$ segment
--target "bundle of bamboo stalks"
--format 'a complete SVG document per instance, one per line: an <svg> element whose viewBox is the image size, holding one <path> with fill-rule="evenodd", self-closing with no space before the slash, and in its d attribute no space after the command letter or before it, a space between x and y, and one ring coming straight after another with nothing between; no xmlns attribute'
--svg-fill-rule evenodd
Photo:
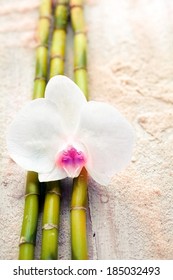
<svg viewBox="0 0 173 280"><path fill-rule="evenodd" d="M69 16L70 14L71 22L74 32L74 80L88 99L87 74L87 47L86 30L83 12L83 0L61 0L56 2L54 7L52 0L41 0L40 9L40 13L38 25L38 46L36 52L36 66L33 95L33 99L43 97L48 79L59 74L64 74L65 49L66 45L66 32ZM73 185L71 204L71 243L72 259L88 259L86 224L87 190L87 173L84 168L79 176L74 180ZM41 254L40 258L46 260L58 259L58 235L60 211L61 182L57 181L47 183L45 187L44 205L42 223L42 239ZM34 259L35 244L37 231L37 226L39 210L39 199L41 187L39 183L37 174L33 172L27 172L26 190L24 212L19 248L19 259L27 260Z"/></svg>

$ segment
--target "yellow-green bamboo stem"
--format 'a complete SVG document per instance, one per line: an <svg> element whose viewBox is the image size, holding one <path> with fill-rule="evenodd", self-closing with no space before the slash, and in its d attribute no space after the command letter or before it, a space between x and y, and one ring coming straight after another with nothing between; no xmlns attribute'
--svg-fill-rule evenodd
<svg viewBox="0 0 173 280"><path fill-rule="evenodd" d="M68 6L69 1L67 0L61 0L56 7L55 11L54 30L52 39L51 50L51 54L50 73L50 78L56 75L60 74L64 74L64 62L66 39L66 31L68 19L68 15L69 11Z"/></svg>
<svg viewBox="0 0 173 280"><path fill-rule="evenodd" d="M42 226L43 226L42 233L42 237L41 258L43 260L53 260L57 259L58 253L58 231L59 223L60 201L60 195L61 191L60 186L60 182L59 181L55 182L49 182L47 185L45 200L43 213L43 217ZM51 50L50 71L49 76L52 77L59 74L64 74L64 62L66 39L66 30L68 19L68 6L69 0L62 0L58 2L58 3L55 9L55 15L54 28L51 45Z"/></svg>
<svg viewBox="0 0 173 280"><path fill-rule="evenodd" d="M88 99L88 92L87 71L87 45L86 30L86 26L84 18L83 4L83 0L70 0L71 13L70 11L70 13L72 26L74 31L74 79L75 81L84 93Z"/></svg>
<svg viewBox="0 0 173 280"><path fill-rule="evenodd" d="M71 243L72 259L75 260L87 260L88 258L87 240L87 236L86 231L87 233L86 224L86 216L87 194L87 173L84 167L78 178L74 179L72 195L71 206Z"/></svg>
<svg viewBox="0 0 173 280"><path fill-rule="evenodd" d="M86 50L87 46L86 41L86 35L83 33L78 33L75 35L74 42L74 79L75 81L81 89L87 98L88 98L88 92L87 73L87 60L86 55L87 51Z"/></svg>
<svg viewBox="0 0 173 280"><path fill-rule="evenodd" d="M75 179L73 183L72 197L71 206L71 243L72 259L79 260L84 260L88 259L87 239L86 218L87 191L87 173L85 169L83 169L78 178ZM71 10L70 13L71 17L71 21L74 32L74 79L76 83L81 89L87 98L88 98L87 68L87 47L86 30L83 9L83 1L79 0L70 0L70 6Z"/></svg>
<svg viewBox="0 0 173 280"><path fill-rule="evenodd" d="M44 206L44 210L42 224L42 239L41 258L43 260L56 260L57 258L58 231L59 223L60 203L60 186L58 181L54 181L56 182L49 182L47 185L47 190L45 198Z"/></svg>
<svg viewBox="0 0 173 280"><path fill-rule="evenodd" d="M26 193L24 209L24 213L20 240L19 255L19 260L29 260L34 259L35 241L36 237L38 216L39 206L39 193L40 191L37 173L33 172L28 172L27 174L26 189ZM50 26L50 21L52 6L51 0L42 0L40 7L40 16L38 26L38 30L37 34L38 40L38 45L36 53L36 67L34 87L33 95L33 99L43 97L45 89L47 76L47 58L48 52L47 50Z"/></svg>
<svg viewBox="0 0 173 280"><path fill-rule="evenodd" d="M47 81L48 60L48 44L50 32L51 19L52 7L52 1L50 0L43 0L41 1L40 10L40 14L37 33L37 38L38 44L36 52L36 68L34 86L34 92L33 94L34 98L39 98L44 96L44 93Z"/></svg>
<svg viewBox="0 0 173 280"><path fill-rule="evenodd" d="M35 243L37 228L38 213L39 207L39 186L37 173L33 172L28 172L27 175L26 187L24 211L23 220L21 233L20 240L19 259L22 260L30 260L34 259L34 253Z"/></svg>

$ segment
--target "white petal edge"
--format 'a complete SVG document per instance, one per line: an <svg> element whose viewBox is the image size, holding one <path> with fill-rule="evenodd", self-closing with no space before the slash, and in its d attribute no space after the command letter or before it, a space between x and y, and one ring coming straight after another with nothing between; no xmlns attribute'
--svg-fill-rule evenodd
<svg viewBox="0 0 173 280"><path fill-rule="evenodd" d="M53 167L55 163L55 157L57 152L61 146L64 142L63 135L63 130L61 117L58 115L56 105L50 101L43 98L41 98L31 101L19 111L14 120L10 126L7 133L7 146L10 155L14 161L22 167L27 170L38 172L49 172Z"/></svg>
<svg viewBox="0 0 173 280"><path fill-rule="evenodd" d="M67 177L67 176L66 172L62 169L58 169L56 165L53 169L53 170L48 173L39 173L38 176L40 182L45 182L52 181L61 180Z"/></svg>
<svg viewBox="0 0 173 280"><path fill-rule="evenodd" d="M111 105L100 102L91 101L86 104L83 108L81 114L81 118L76 137L79 139L86 148L88 152L88 157L87 162L85 167L90 175L94 180L100 184L104 185L108 185L112 177L118 172L124 169L129 163L131 159L134 142L134 132L132 127L126 119Z"/></svg>
<svg viewBox="0 0 173 280"><path fill-rule="evenodd" d="M56 104L58 111L64 121L64 127L66 128L67 134L71 134L72 135L79 121L80 117L80 113L82 108L86 103L87 102L85 97L83 93L80 89L72 80L65 76L61 75L57 75L57 76L52 77L49 81L46 87L45 94L45 98L49 100L50 100Z"/></svg>

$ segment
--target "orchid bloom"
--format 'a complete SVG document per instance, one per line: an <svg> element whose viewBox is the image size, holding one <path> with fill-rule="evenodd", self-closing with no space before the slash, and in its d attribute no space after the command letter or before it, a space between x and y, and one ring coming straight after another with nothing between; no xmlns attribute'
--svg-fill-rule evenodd
<svg viewBox="0 0 173 280"><path fill-rule="evenodd" d="M69 177L73 178L79 175L83 167L85 167L90 176L97 182L103 185L107 185L115 174L123 169L130 162L133 145L133 130L131 126L121 115L115 108L102 102L91 101L87 102L86 98L77 85L67 77L59 75L50 79L45 90L45 98L41 98L30 101L18 114L10 126L7 135L7 144L10 155L13 160L25 169L39 173L39 181L54 181Z"/></svg>

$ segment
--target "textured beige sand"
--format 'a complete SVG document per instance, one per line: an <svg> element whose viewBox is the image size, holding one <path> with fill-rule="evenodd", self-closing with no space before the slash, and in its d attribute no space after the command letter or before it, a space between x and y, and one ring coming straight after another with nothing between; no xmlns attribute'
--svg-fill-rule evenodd
<svg viewBox="0 0 173 280"><path fill-rule="evenodd" d="M136 145L132 162L126 170L115 176L110 185L106 188L97 185L90 179L89 192L89 203L90 211L88 219L90 258L95 259L173 259L173 173L172 169L173 159L173 16L173 0L87 0L85 8L88 33L89 85L91 99L109 102L118 108L134 126L136 133ZM35 35L38 13L38 1L0 0L0 130L0 240L0 259L16 259L18 255L18 244L23 212L25 184L25 172L9 159L5 144L5 135L6 129L18 110L31 98L34 73L36 40ZM68 183L63 192L61 215L59 255L60 259L70 259L69 210L70 187ZM65 73L72 78L72 48L68 46L68 68ZM39 258L40 246L40 228L37 240L36 257ZM68 30L68 43L72 44L72 32Z"/></svg>

